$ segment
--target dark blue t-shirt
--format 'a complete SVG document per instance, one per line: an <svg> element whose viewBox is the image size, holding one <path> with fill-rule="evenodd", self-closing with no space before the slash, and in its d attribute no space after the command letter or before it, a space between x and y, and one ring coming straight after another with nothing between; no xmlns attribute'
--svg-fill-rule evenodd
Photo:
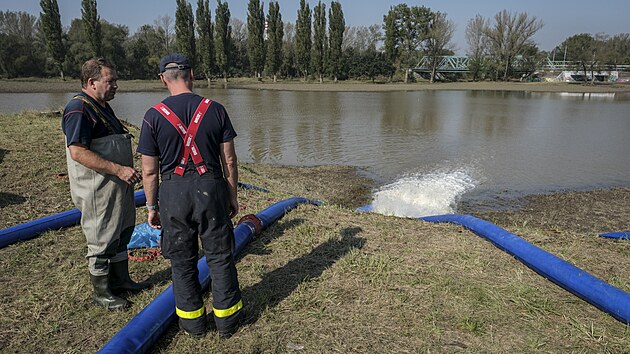
<svg viewBox="0 0 630 354"><path fill-rule="evenodd" d="M179 156L184 147L183 140L174 126L155 109L151 108L146 113L142 125L137 152L149 156L158 156L161 164L161 174L173 172L179 163ZM221 104L213 101L209 107L200 124L195 137L195 142L199 149L200 154L209 170L217 172L222 171L220 156L220 144L233 140L237 135L232 125L227 112ZM169 96L161 102L180 118L184 125L188 127L193 116L203 97L192 93L186 93L173 96ZM193 158L189 157L189 165Z"/></svg>
<svg viewBox="0 0 630 354"><path fill-rule="evenodd" d="M71 99L66 106L63 113L62 124L62 130L66 137L66 145L69 146L74 143L79 143L89 148L93 139L101 138L113 134L122 134L127 132L111 108L107 103L105 107L102 106L85 93L82 92L77 95L82 96L91 102L93 106L100 110L103 116L107 121L113 132L108 129L96 112L92 107L80 99Z"/></svg>

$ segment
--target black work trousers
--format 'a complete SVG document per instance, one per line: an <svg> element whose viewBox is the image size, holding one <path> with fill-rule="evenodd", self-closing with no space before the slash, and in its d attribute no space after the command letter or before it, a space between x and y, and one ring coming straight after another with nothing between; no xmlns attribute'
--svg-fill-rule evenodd
<svg viewBox="0 0 630 354"><path fill-rule="evenodd" d="M160 192L161 221L163 229L161 244L163 256L171 261L173 286L176 303L176 312L180 319L180 325L184 330L195 333L201 332L206 323L205 308L203 301L197 266L198 256L198 236L201 240L202 246L211 275L212 301L214 317L218 332L224 331L233 327L239 319L242 306L241 296L233 252L235 244L232 223L229 216L229 204L227 184L223 178L218 178L210 172L201 176L193 171L188 171L182 176L172 174L163 176Z"/></svg>

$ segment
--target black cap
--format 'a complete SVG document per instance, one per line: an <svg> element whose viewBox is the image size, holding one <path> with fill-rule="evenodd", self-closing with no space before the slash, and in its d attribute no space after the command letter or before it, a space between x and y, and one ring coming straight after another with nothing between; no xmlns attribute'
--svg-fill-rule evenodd
<svg viewBox="0 0 630 354"><path fill-rule="evenodd" d="M169 53L163 57L160 61L159 66L160 74L168 70L181 70L190 69L191 66L187 57L179 53ZM170 64L177 64L177 66L173 65L168 67L166 66Z"/></svg>

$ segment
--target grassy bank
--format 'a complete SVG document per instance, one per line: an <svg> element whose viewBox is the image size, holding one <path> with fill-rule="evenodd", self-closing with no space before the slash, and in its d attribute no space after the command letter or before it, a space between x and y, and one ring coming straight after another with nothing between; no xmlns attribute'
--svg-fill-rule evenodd
<svg viewBox="0 0 630 354"><path fill-rule="evenodd" d="M274 83L269 80L257 80L249 78L234 78L225 83L221 80L212 81L209 86L220 88L240 88L262 90L309 91L342 91L365 92L412 91L435 90L463 90L508 91L553 92L588 93L630 92L630 84L608 84L588 85L559 82L453 82L431 84L426 81L406 84L401 82L394 83L380 82L374 83L363 81L341 81L337 83L329 82L320 83L316 82L304 82L300 80L284 80ZM0 80L0 93L73 92L80 90L80 84L79 80L39 79L30 79ZM133 80L131 81L119 81L119 92L127 92L165 91L163 86L159 80ZM195 84L198 87L207 87L208 83L204 80L197 80Z"/></svg>
<svg viewBox="0 0 630 354"><path fill-rule="evenodd" d="M285 216L246 247L237 265L246 306L246 324L234 337L224 342L212 334L197 342L173 328L158 343L153 351L180 353L212 352L231 353L296 352L310 353L455 352L625 352L630 346L630 328L548 281L481 238L457 226L430 224L415 220L357 213L352 210L366 201L371 182L358 176L352 168L323 166L308 168L241 164L241 180L273 191L268 194L250 190L240 190L241 215L253 213L289 196L298 195L326 201L322 207L303 206ZM169 264L162 258L146 262L131 262L132 277L154 283L153 288L130 298L134 307L128 312L109 312L93 306L85 261L85 242L79 227L72 227L0 249L0 312L0 352L76 353L95 352L169 284ZM523 210L481 215L625 291L630 291L630 242L605 240L595 236L597 232L616 231L623 227L630 209L630 190L618 190L531 197ZM0 116L0 228L72 208L65 173L64 146L58 117L28 113ZM138 208L138 222L144 221L144 209Z"/></svg>

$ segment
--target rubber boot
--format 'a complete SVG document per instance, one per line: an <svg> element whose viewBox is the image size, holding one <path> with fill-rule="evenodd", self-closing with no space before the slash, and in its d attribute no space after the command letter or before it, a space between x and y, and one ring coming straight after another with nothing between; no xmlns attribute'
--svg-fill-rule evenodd
<svg viewBox="0 0 630 354"><path fill-rule="evenodd" d="M140 283L136 283L130 278L128 264L128 260L109 264L109 285L112 292L116 294L125 293L137 293L150 287L150 284L142 282Z"/></svg>
<svg viewBox="0 0 630 354"><path fill-rule="evenodd" d="M232 316L236 316L231 320L232 324L227 328L223 329L217 331L220 338L223 339L229 339L233 334L237 332L242 323L244 314L243 313L244 310L240 310L240 311Z"/></svg>
<svg viewBox="0 0 630 354"><path fill-rule="evenodd" d="M207 332L207 316L205 310L204 311L203 316L193 320L179 318L179 324L180 330L184 331L184 333L190 336L194 339L200 339L206 336Z"/></svg>
<svg viewBox="0 0 630 354"><path fill-rule="evenodd" d="M93 299L95 304L110 310L122 310L128 308L131 304L125 299L115 296L111 291L109 287L108 275L99 276L95 276L90 273L90 278L94 288L94 294Z"/></svg>

